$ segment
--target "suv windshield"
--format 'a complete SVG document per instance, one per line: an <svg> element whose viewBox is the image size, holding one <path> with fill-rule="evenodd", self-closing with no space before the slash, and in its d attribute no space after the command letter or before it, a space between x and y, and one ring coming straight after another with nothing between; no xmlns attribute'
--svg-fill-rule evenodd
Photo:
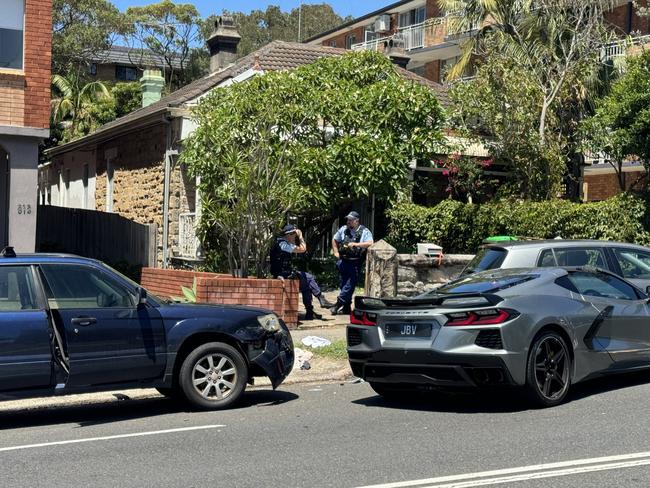
<svg viewBox="0 0 650 488"><path fill-rule="evenodd" d="M479 293L483 293L494 292L515 286L537 277L537 275L524 274L501 276L495 276L491 273L478 276L469 276L462 278L436 289L431 293L442 294Z"/></svg>
<svg viewBox="0 0 650 488"><path fill-rule="evenodd" d="M475 256L466 267L460 275L463 276L481 271L499 268L503 262L507 254L506 249L486 247L479 250Z"/></svg>

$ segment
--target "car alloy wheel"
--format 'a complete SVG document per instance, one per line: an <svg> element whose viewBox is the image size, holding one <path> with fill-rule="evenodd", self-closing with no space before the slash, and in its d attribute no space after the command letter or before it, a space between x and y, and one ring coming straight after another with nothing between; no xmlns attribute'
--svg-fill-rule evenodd
<svg viewBox="0 0 650 488"><path fill-rule="evenodd" d="M194 407L211 410L225 408L236 402L241 396L245 388L248 375L247 363L239 351L230 345L222 343L215 342L204 344L193 350L185 359L179 373L179 383L186 398Z"/></svg>
<svg viewBox="0 0 650 488"><path fill-rule="evenodd" d="M194 366L192 376L194 388L204 398L208 400L214 399L221 400L226 398L233 393L233 390L237 382L237 372L234 363L227 357L221 354L215 353L209 353L198 360Z"/></svg>
<svg viewBox="0 0 650 488"><path fill-rule="evenodd" d="M564 339L554 332L548 332L539 337L533 344L529 358L527 381L534 400L543 406L553 406L562 402L569 390L571 379L571 359L567 345Z"/></svg>

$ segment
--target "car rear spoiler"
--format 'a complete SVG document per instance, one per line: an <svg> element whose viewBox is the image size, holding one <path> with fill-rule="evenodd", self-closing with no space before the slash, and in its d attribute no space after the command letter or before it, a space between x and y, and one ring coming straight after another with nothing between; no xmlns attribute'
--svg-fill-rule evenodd
<svg viewBox="0 0 650 488"><path fill-rule="evenodd" d="M447 308L466 308L469 306L494 306L503 301L503 298L497 295L488 293L467 293L463 294L441 294L428 296L420 298L378 298L363 296L359 296L355 297L355 309L372 310L379 310L389 308L419 308L423 307L430 308L442 307Z"/></svg>

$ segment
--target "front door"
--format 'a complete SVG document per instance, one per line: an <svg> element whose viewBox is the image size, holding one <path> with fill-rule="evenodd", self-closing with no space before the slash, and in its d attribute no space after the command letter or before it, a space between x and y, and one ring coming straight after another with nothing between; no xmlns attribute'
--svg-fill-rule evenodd
<svg viewBox="0 0 650 488"><path fill-rule="evenodd" d="M70 369L68 385L79 386L151 380L162 376L165 365L165 334L161 316L154 307L137 305L136 291L105 271L88 265L74 264L42 264L41 268L47 284L49 305L55 320L64 330Z"/></svg>
<svg viewBox="0 0 650 488"><path fill-rule="evenodd" d="M650 364L650 308L646 299L633 287L624 281L616 277L605 273L573 272L569 277L573 284L586 301L595 305L601 312L588 333L587 340L592 340L595 348L607 351L614 362L626 367L640 366Z"/></svg>
<svg viewBox="0 0 650 488"><path fill-rule="evenodd" d="M0 391L48 387L53 383L53 371L48 317L44 309L44 304L40 303L31 266L0 265Z"/></svg>

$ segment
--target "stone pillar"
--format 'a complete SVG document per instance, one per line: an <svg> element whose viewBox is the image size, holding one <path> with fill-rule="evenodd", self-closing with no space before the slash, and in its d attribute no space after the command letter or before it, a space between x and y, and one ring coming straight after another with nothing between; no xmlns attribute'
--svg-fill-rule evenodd
<svg viewBox="0 0 650 488"><path fill-rule="evenodd" d="M165 80L159 69L146 69L140 81L142 89L142 107L146 107L160 100L162 91L165 84Z"/></svg>
<svg viewBox="0 0 650 488"><path fill-rule="evenodd" d="M397 292L397 250L384 240L380 240L370 247L367 255L365 292L367 296L376 297L394 297Z"/></svg>

